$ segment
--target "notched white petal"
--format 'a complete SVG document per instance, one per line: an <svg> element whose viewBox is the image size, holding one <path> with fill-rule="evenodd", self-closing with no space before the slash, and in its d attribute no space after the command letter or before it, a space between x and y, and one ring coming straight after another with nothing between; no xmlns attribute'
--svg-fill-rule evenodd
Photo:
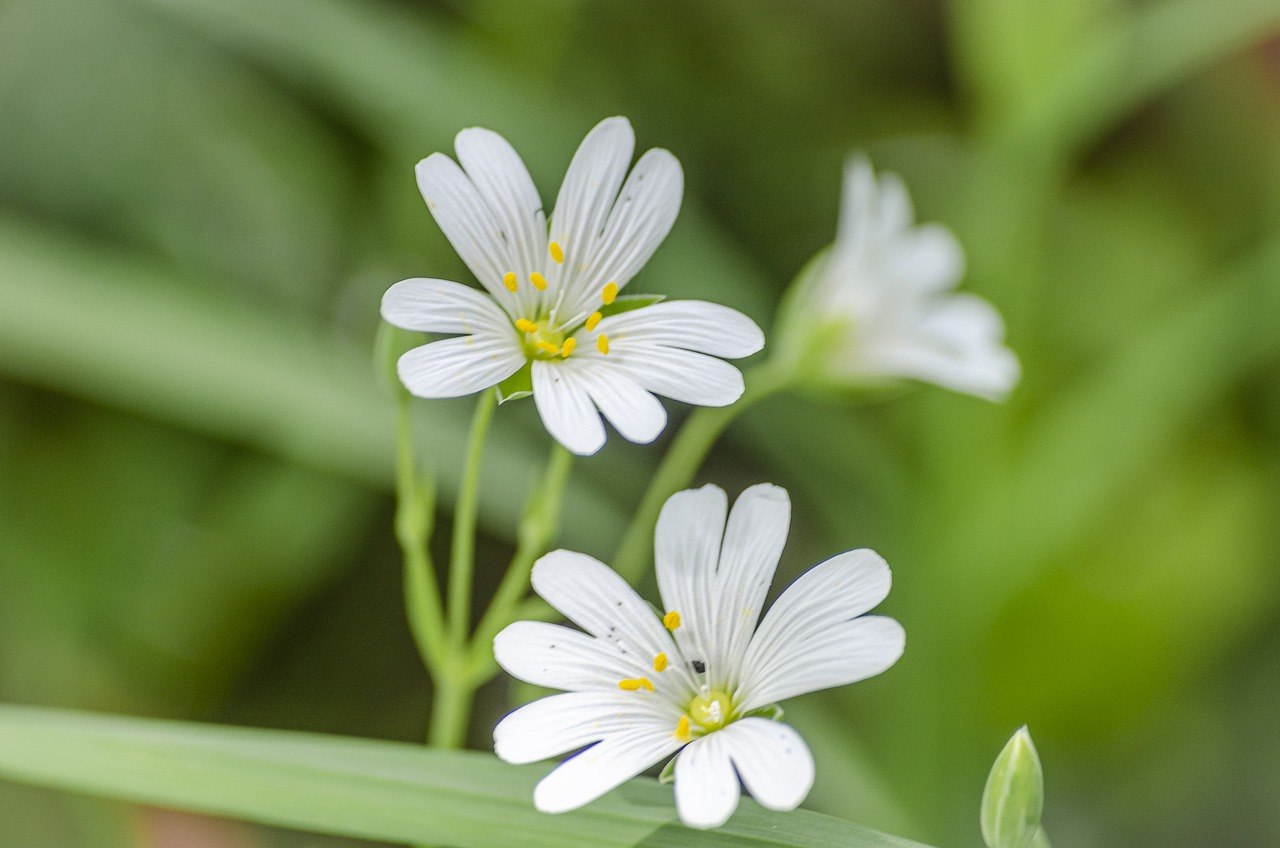
<svg viewBox="0 0 1280 848"><path fill-rule="evenodd" d="M397 372L403 384L413 395L424 398L443 398L464 396L494 387L519 369L524 363L524 355L512 340L496 337L464 336L429 343L407 351L397 362Z"/></svg>
<svg viewBox="0 0 1280 848"><path fill-rule="evenodd" d="M413 331L458 334L512 335L510 321L492 298L469 286L447 280L424 278L412 278L395 283L383 295L380 312L383 319L394 326Z"/></svg>
<svg viewBox="0 0 1280 848"><path fill-rule="evenodd" d="M625 352L627 345L647 346L657 345L699 352L722 358L735 359L752 355L764 347L764 335L759 326L743 313L728 307L704 301L666 301L610 317L601 322L599 331L610 335Z"/></svg>
<svg viewBox="0 0 1280 848"><path fill-rule="evenodd" d="M669 730L661 731L644 729L612 735L566 761L554 770L535 787L534 804L539 811L550 813L565 812L587 804L664 759L679 748L680 744Z"/></svg>
<svg viewBox="0 0 1280 848"><path fill-rule="evenodd" d="M689 827L704 829L719 827L727 821L738 805L741 791L739 780L730 759L727 737L722 730L694 740L678 756L675 767L675 794L677 810L683 823Z"/></svg>
<svg viewBox="0 0 1280 848"><path fill-rule="evenodd" d="M761 718L745 718L727 727L724 731L733 765L750 795L764 807L777 811L790 811L799 806L807 796L814 782L815 768L813 757L803 738L791 726Z"/></svg>
<svg viewBox="0 0 1280 848"><path fill-rule="evenodd" d="M533 363L532 371L534 399L541 418L549 433L566 448L575 454L585 456L594 454L604 445L606 436L602 420L584 384L565 364L539 360Z"/></svg>
<svg viewBox="0 0 1280 848"><path fill-rule="evenodd" d="M611 351L615 364L639 385L656 394L693 405L717 407L730 405L741 397L745 388L743 377L736 367L720 359L705 354L675 348L637 344L631 348L620 342Z"/></svg>

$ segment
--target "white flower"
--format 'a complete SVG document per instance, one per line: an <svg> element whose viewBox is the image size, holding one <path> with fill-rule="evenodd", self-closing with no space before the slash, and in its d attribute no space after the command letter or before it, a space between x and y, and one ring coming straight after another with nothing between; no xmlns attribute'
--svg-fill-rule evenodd
<svg viewBox="0 0 1280 848"><path fill-rule="evenodd" d="M391 287L381 301L385 321L405 329L456 336L411 349L398 360L398 375L411 393L426 398L454 397L487 390L515 376L532 395L547 430L569 450L584 455L595 453L606 441L601 412L626 439L642 443L654 440L666 424L666 412L653 393L705 407L729 405L741 396L744 381L736 368L716 357L741 358L762 348L764 335L749 318L729 308L701 301L655 302L657 298L628 299L619 295L668 233L679 211L683 181L679 162L668 150L649 149L628 173L634 148L634 132L625 117L603 120L585 138L566 172L549 229L538 193L521 159L507 141L490 130L473 128L460 131L454 144L460 165L439 152L421 161L416 170L420 190L435 220L488 294L453 281L410 278Z"/></svg>
<svg viewBox="0 0 1280 848"><path fill-rule="evenodd" d="M846 167L838 232L834 246L803 283L801 319L811 326L815 319L840 323L842 328L824 362L828 376L840 381L913 378L992 400L1002 399L1020 379L1018 358L1003 344L1004 330L1000 315L990 303L974 295L952 293L963 275L965 257L950 230L935 224L916 226L910 196L900 179L892 174L876 175L866 158L856 157Z"/></svg>
<svg viewBox="0 0 1280 848"><path fill-rule="evenodd" d="M843 553L810 570L791 585L759 620L788 530L791 509L785 490L764 483L744 491L726 520L727 497L714 485L678 493L666 502L656 528L655 567L666 614L655 611L616 573L592 557L561 550L542 557L533 570L533 586L544 599L587 632L541 622L514 622L495 638L495 657L505 670L529 683L569 691L536 701L508 715L495 729L495 750L503 760L519 763L538 761L591 745L553 770L534 790L535 807L549 813L578 808L673 754L676 806L683 822L702 829L723 824L737 806L741 781L760 804L774 810L792 810L804 800L814 780L814 761L805 743L793 729L772 719L776 702L796 695L855 682L884 671L902 654L905 633L894 619L863 615L887 596L891 575L885 561L869 549Z"/></svg>

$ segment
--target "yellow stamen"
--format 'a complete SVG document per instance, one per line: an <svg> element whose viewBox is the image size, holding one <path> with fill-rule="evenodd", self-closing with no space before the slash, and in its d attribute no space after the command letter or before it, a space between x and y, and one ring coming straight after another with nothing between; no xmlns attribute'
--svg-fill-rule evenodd
<svg viewBox="0 0 1280 848"><path fill-rule="evenodd" d="M617 297L620 288L616 282L608 282L602 290L601 299L604 305L610 305L614 303Z"/></svg>
<svg viewBox="0 0 1280 848"><path fill-rule="evenodd" d="M585 329L592 332L602 319L602 313L597 311L592 313L586 320L585 325Z"/></svg>
<svg viewBox="0 0 1280 848"><path fill-rule="evenodd" d="M560 352L560 348L554 344L544 339L538 339L535 346L542 351L551 354L557 354Z"/></svg>
<svg viewBox="0 0 1280 848"><path fill-rule="evenodd" d="M650 692L654 691L654 687L651 681L643 677L631 679L624 679L619 681L619 686L622 690L629 691L636 691L642 688Z"/></svg>
<svg viewBox="0 0 1280 848"><path fill-rule="evenodd" d="M538 272L532 272L529 276L530 281L537 290L541 291L547 289L547 282L544 276Z"/></svg>
<svg viewBox="0 0 1280 848"><path fill-rule="evenodd" d="M602 334L597 337L597 348L601 354L608 355L610 347L607 335Z"/></svg>
<svg viewBox="0 0 1280 848"><path fill-rule="evenodd" d="M561 356L567 358L573 351L576 347L577 342L575 338L571 337L564 341L561 350Z"/></svg>
<svg viewBox="0 0 1280 848"><path fill-rule="evenodd" d="M653 667L655 671L660 673L664 671L668 665L668 658L664 652L660 652L655 657L653 661Z"/></svg>
<svg viewBox="0 0 1280 848"><path fill-rule="evenodd" d="M518 288L518 276L513 272L508 272L504 275L503 280L504 286L511 292L516 292Z"/></svg>
<svg viewBox="0 0 1280 848"><path fill-rule="evenodd" d="M670 631L676 631L681 625L681 616L679 612L672 610L667 613L663 619L664 626Z"/></svg>
<svg viewBox="0 0 1280 848"><path fill-rule="evenodd" d="M549 252L552 259L558 264L563 263L564 259L564 252L560 244L554 240L549 243Z"/></svg>
<svg viewBox="0 0 1280 848"><path fill-rule="evenodd" d="M683 742L688 742L691 738L690 718L686 715L682 715L679 719L676 726L675 735L677 739Z"/></svg>
<svg viewBox="0 0 1280 848"><path fill-rule="evenodd" d="M537 324L529 319L522 318L515 321L515 327L523 333L530 334L537 332L538 328Z"/></svg>

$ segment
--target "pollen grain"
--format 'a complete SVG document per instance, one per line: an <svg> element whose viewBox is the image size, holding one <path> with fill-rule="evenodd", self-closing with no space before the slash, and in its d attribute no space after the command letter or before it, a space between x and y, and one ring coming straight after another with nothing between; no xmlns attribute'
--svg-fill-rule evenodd
<svg viewBox="0 0 1280 848"><path fill-rule="evenodd" d="M629 679L623 679L619 681L619 688L626 691L636 691L644 689L650 692L654 692L654 687L651 681L644 677Z"/></svg>

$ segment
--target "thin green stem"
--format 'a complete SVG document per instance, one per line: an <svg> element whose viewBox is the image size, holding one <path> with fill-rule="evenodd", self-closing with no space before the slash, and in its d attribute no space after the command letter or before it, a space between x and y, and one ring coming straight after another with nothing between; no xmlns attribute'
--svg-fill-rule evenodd
<svg viewBox="0 0 1280 848"><path fill-rule="evenodd" d="M560 512L564 491L574 456L556 442L553 446L538 486L531 494L518 529L517 548L507 572L476 629L472 647L471 667L473 676L482 680L490 677L496 667L492 657L491 642L502 627L514 620L513 612L519 607L527 589L533 564L553 540L560 526Z"/></svg>
<svg viewBox="0 0 1280 848"><path fill-rule="evenodd" d="M434 487L429 478L421 478L416 462L413 441L410 397L402 391L397 393L397 454L395 534L402 553L404 565L404 592L410 628L416 644L426 666L435 675L445 661L446 649L443 611L434 567L429 554L429 542L433 527L434 503Z"/></svg>
<svg viewBox="0 0 1280 848"><path fill-rule="evenodd" d="M469 680L455 667L438 676L435 681L428 738L428 744L433 747L447 749L456 749L465 745L471 709L477 685Z"/></svg>
<svg viewBox="0 0 1280 848"><path fill-rule="evenodd" d="M496 403L496 392L489 390L480 393L472 422L454 518L448 591L448 622L450 643L459 654L466 641L470 616L472 574L473 570L480 470L486 436Z"/></svg>
<svg viewBox="0 0 1280 848"><path fill-rule="evenodd" d="M613 558L613 568L631 583L636 583L643 574L652 553L653 533L662 506L671 495L689 485L715 442L734 419L756 402L786 388L791 382L795 373L794 366L781 360L768 360L746 371L744 377L746 385L743 396L734 404L724 407L698 409L687 419L655 473Z"/></svg>

